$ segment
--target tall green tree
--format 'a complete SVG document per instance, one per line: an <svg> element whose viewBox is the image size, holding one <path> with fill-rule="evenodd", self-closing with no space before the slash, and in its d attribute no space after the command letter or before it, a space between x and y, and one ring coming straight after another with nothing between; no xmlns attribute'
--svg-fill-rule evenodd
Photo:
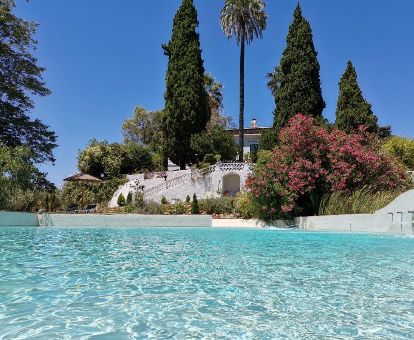
<svg viewBox="0 0 414 340"><path fill-rule="evenodd" d="M81 172L106 180L118 177L122 175L142 172L146 170L152 171L154 167L149 149L148 148L133 142L128 142L124 144L114 143L110 143L103 141L91 140L85 149L80 151L78 155L78 167Z"/></svg>
<svg viewBox="0 0 414 340"><path fill-rule="evenodd" d="M276 106L274 113L274 126L278 132L286 123L289 119L297 113L309 115L318 118L322 121L322 112L325 107L325 103L322 96L320 77L320 67L313 41L313 37L310 24L304 17L299 3L294 12L294 17L289 29L287 37L287 46L283 53L280 63L269 76L269 81L268 85L274 97Z"/></svg>
<svg viewBox="0 0 414 340"><path fill-rule="evenodd" d="M368 131L374 133L378 133L379 129L378 123L378 119L374 114L371 106L364 97L358 83L356 70L351 61L348 61L346 69L339 83L339 95L337 105L335 126L340 129L348 133L355 132L362 125L366 126Z"/></svg>
<svg viewBox="0 0 414 340"><path fill-rule="evenodd" d="M54 191L56 188L46 180L45 174L40 172L33 163L32 156L32 152L28 147L20 146L12 148L4 146L0 146L0 210L25 210L29 209L33 202L41 196L42 192L46 193L50 191Z"/></svg>
<svg viewBox="0 0 414 340"><path fill-rule="evenodd" d="M33 38L37 27L36 23L24 20L15 16L13 12L15 5L13 0L0 0L0 145L15 147L23 145L31 149L34 162L54 161L53 150L56 146L56 135L49 127L37 119L31 119L27 113L34 108L33 95L45 96L51 93L42 79L43 67L38 66L36 58L31 54L36 48L37 41Z"/></svg>
<svg viewBox="0 0 414 340"><path fill-rule="evenodd" d="M239 160L243 162L244 130L244 81L245 59L245 43L249 44L253 41L254 37L261 38L262 34L266 27L267 21L267 16L265 12L265 3L261 0L226 0L223 8L221 12L221 25L225 35L229 38L235 36L238 44L240 45L240 99L239 122Z"/></svg>
<svg viewBox="0 0 414 340"><path fill-rule="evenodd" d="M146 146L152 151L159 152L159 149L163 142L162 124L163 116L163 111L148 111L143 107L136 107L134 110L133 117L125 120L122 126L122 134L123 134L125 143L131 142Z"/></svg>
<svg viewBox="0 0 414 340"><path fill-rule="evenodd" d="M210 116L207 102L208 98L204 85L204 68L200 45L199 36L197 32L198 22L197 12L192 0L183 0L181 5L176 14L173 25L172 36L168 44L163 46L165 53L169 58L166 80L165 107L165 112L163 120L163 128L166 139L166 149L169 157L174 163L179 164L181 169L184 169L191 156L190 140L192 135L204 131Z"/></svg>

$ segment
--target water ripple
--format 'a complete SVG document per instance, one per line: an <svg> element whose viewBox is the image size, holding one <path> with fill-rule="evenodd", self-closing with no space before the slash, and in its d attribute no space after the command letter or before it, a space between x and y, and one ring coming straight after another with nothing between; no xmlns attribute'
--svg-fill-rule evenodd
<svg viewBox="0 0 414 340"><path fill-rule="evenodd" d="M178 229L52 228L0 228L0 339L48 339L52 338L77 339L133 339L137 338L178 339L249 339L253 338L360 339L414 339L414 239L400 237L254 230Z"/></svg>

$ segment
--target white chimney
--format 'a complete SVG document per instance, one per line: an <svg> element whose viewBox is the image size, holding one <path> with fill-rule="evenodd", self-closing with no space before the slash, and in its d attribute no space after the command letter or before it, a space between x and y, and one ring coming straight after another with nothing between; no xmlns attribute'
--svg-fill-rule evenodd
<svg viewBox="0 0 414 340"><path fill-rule="evenodd" d="M257 121L254 117L251 122L251 128L257 128Z"/></svg>

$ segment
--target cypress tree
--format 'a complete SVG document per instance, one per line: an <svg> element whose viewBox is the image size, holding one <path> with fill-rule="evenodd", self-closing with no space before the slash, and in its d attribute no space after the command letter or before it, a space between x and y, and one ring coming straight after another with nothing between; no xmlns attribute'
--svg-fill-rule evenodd
<svg viewBox="0 0 414 340"><path fill-rule="evenodd" d="M124 195L122 193L118 196L117 203L119 207L121 207L125 206L126 203Z"/></svg>
<svg viewBox="0 0 414 340"><path fill-rule="evenodd" d="M131 205L133 200L133 197L131 192L129 192L127 196L126 203L127 205Z"/></svg>
<svg viewBox="0 0 414 340"><path fill-rule="evenodd" d="M274 113L274 126L278 132L294 114L300 113L312 116L318 118L322 121L322 112L325 107L325 103L323 99L322 95L319 71L320 67L317 57L317 53L314 46L311 27L308 21L303 17L299 3L295 10L292 24L290 25L287 37L287 46L283 53L280 63L273 72L269 74L269 87L274 97L276 106Z"/></svg>
<svg viewBox="0 0 414 340"><path fill-rule="evenodd" d="M184 169L191 156L190 139L192 135L204 131L210 116L207 101L207 95L204 85L204 69L199 39L199 35L196 30L198 23L197 13L192 0L183 0L174 19L172 37L168 44L163 46L165 53L169 58L168 68L166 77L165 112L163 123L163 128L166 138L166 148L170 159Z"/></svg>
<svg viewBox="0 0 414 340"><path fill-rule="evenodd" d="M193 199L191 209L191 213L194 214L200 214L200 212L199 203L196 195L194 192Z"/></svg>
<svg viewBox="0 0 414 340"><path fill-rule="evenodd" d="M348 61L346 69L339 83L339 95L337 105L335 126L340 129L348 133L356 131L360 125L365 125L369 132L377 133L379 130L377 117L374 114L370 105L363 96L357 80L357 73L351 61Z"/></svg>

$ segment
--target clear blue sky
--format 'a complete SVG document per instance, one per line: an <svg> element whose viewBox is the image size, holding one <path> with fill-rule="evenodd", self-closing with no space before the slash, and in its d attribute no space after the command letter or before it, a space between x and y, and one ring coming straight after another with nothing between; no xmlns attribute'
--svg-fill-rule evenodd
<svg viewBox="0 0 414 340"><path fill-rule="evenodd" d="M17 15L40 23L37 37L39 44L36 53L40 64L47 68L44 78L53 93L49 97L37 99L33 116L41 119L57 132L59 147L55 152L57 160L55 166L48 165L42 168L49 173L49 179L60 185L63 178L75 172L77 154L91 138L122 141L120 128L123 120L131 116L134 106L141 105L150 110L162 109L167 60L160 46L169 40L174 15L181 0L30 0L17 0ZM383 125L392 125L394 134L414 137L414 110L412 106L414 95L414 39L414 0L349 0L345 1L319 0L301 0L303 12L313 28L315 46L319 54L323 95L327 105L324 114L331 122L334 118L339 79L349 58L354 62L365 97L372 103L374 111ZM261 126L272 124L273 99L266 86L266 75L280 60L296 0L267 0L268 27L262 40L257 40L247 48L246 63L246 124L254 116ZM239 52L235 40L226 40L219 26L219 16L224 0L195 0L200 22L199 28L205 68L224 84L224 101L225 113L238 117L238 88Z"/></svg>

